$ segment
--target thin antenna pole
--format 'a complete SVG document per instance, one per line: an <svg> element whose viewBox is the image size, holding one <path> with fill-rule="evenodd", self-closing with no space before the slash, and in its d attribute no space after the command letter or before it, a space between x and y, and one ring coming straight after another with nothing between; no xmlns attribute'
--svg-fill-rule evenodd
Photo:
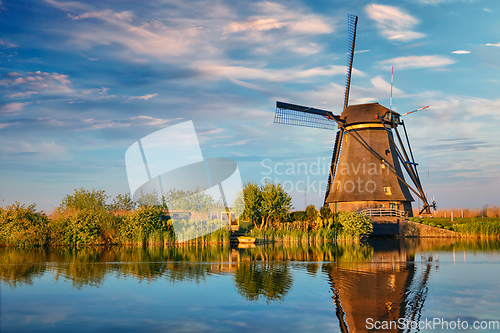
<svg viewBox="0 0 500 333"><path fill-rule="evenodd" d="M393 65L391 68L391 83L390 100L390 111L392 111L392 107L393 91Z"/></svg>

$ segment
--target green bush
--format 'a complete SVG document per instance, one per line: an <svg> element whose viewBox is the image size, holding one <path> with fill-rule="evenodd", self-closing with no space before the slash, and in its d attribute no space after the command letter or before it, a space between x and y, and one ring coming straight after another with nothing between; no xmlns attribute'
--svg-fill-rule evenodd
<svg viewBox="0 0 500 333"><path fill-rule="evenodd" d="M336 214L335 220L339 222L342 227L342 233L346 235L359 236L359 235L368 234L372 232L373 228L370 217L363 214L359 214L355 212L349 212L341 211Z"/></svg>
<svg viewBox="0 0 500 333"><path fill-rule="evenodd" d="M111 216L102 210L98 209L81 209L69 216L66 220L66 222L61 240L62 245L78 246L87 245L101 245L107 242L106 238L103 233L103 229L108 225L111 224Z"/></svg>
<svg viewBox="0 0 500 333"><path fill-rule="evenodd" d="M133 243L145 243L143 242L162 243L166 239L173 239L173 235L172 224L171 220L165 221L159 217L163 214L162 208L158 206L144 206L132 212L123 217L118 229L118 239L120 243L128 244Z"/></svg>
<svg viewBox="0 0 500 333"><path fill-rule="evenodd" d="M48 240L48 232L47 234L48 218L44 213L36 211L36 205L34 204L27 206L16 203L4 209L0 208L0 244L5 245L28 248L47 245Z"/></svg>

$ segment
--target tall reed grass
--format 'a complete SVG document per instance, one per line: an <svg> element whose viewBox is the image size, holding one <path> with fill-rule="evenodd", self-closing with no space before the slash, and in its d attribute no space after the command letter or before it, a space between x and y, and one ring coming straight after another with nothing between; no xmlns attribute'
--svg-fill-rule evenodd
<svg viewBox="0 0 500 333"><path fill-rule="evenodd" d="M450 218L453 212L453 218L459 218L463 217L466 218L489 217L500 217L500 206L490 205L486 205L480 208L474 208L452 207L438 208L437 210L432 212L432 216L437 217ZM414 216L418 216L419 210L414 208L413 212Z"/></svg>

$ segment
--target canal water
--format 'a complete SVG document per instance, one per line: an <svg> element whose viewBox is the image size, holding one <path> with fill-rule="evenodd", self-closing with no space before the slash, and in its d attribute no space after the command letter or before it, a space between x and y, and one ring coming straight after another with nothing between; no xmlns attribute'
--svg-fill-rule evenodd
<svg viewBox="0 0 500 333"><path fill-rule="evenodd" d="M25 251L7 248L0 249L0 331L5 332L299 332L428 332L453 332L460 331L500 332L500 242L496 240L483 241L440 239L414 240L372 240L362 244L287 245L265 245L247 248L225 246L145 248L129 247L37 250Z"/></svg>

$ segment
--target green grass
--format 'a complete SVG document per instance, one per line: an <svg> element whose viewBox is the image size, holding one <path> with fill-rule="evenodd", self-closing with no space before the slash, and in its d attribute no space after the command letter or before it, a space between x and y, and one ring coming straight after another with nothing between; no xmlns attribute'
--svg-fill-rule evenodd
<svg viewBox="0 0 500 333"><path fill-rule="evenodd" d="M422 218L414 217L408 220L431 226L438 227L459 232L464 235L469 236L495 237L500 236L500 218L496 217L463 218L454 218L452 222L450 218L441 218L426 217Z"/></svg>

